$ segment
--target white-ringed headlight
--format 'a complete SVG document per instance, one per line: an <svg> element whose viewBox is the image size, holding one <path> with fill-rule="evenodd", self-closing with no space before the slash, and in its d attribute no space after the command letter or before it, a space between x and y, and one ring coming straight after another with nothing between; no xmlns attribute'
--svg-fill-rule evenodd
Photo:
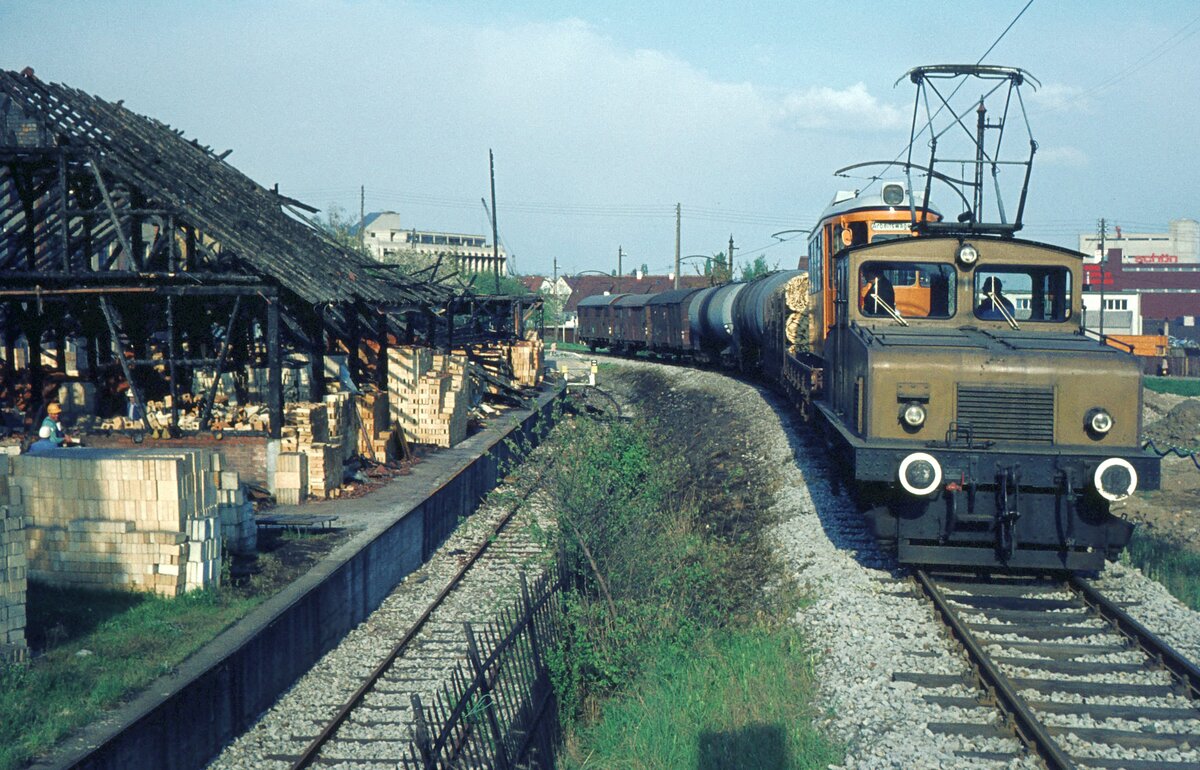
<svg viewBox="0 0 1200 770"><path fill-rule="evenodd" d="M1137 474L1135 468L1127 461L1121 458L1110 458L1100 463L1096 470L1093 479L1094 485L1098 493L1107 500L1114 502L1126 499L1136 491L1137 485Z"/></svg>
<svg viewBox="0 0 1200 770"><path fill-rule="evenodd" d="M976 248L972 245L968 243L963 243L959 248L957 254L958 261L965 266L973 266L978 260L979 254Z"/></svg>
<svg viewBox="0 0 1200 770"><path fill-rule="evenodd" d="M1086 418L1086 427L1090 432L1099 436L1106 435L1112 429L1114 422L1112 416L1107 410L1098 407L1089 411Z"/></svg>
<svg viewBox="0 0 1200 770"><path fill-rule="evenodd" d="M936 490L942 481L942 469L936 458L929 454L922 452L909 454L902 462L899 469L899 480L903 488L911 494L918 496L925 496Z"/></svg>
<svg viewBox="0 0 1200 770"><path fill-rule="evenodd" d="M925 407L919 403L908 403L903 408L901 414L901 419L904 424L912 428L918 428L924 424L927 414Z"/></svg>

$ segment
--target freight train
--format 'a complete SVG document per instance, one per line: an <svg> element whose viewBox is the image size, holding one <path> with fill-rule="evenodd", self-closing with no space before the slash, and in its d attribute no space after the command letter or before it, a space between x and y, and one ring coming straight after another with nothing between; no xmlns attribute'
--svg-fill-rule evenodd
<svg viewBox="0 0 1200 770"><path fill-rule="evenodd" d="M620 294L585 298L579 305L579 336L588 345L628 354L641 352L723 364L757 374L779 387L795 407L817 427L852 486L877 539L904 563L1012 571L1041 570L1084 572L1099 570L1128 543L1133 526L1110 512L1111 504L1159 484L1159 459L1141 448L1141 373L1135 359L1087 331L1082 320L1082 254L1013 236L1021 221L981 222L981 176L964 214L947 221L929 202L929 189L913 190L910 178L879 183L877 191L839 193L811 233L806 269L777 272L753 281L649 295ZM911 71L914 82L941 77L1029 78L1021 69L944 65ZM905 165L938 179L933 157L927 166ZM978 145L982 147L986 122L979 104Z"/></svg>

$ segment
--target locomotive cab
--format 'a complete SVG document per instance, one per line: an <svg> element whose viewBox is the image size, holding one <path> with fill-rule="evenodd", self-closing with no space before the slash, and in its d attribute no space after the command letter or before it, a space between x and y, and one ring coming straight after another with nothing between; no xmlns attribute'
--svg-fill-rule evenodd
<svg viewBox="0 0 1200 770"><path fill-rule="evenodd" d="M825 391L817 406L865 499L877 504L870 514L878 538L895 543L902 562L1083 570L1101 568L1105 554L1114 554L1127 543L1132 527L1109 513L1109 503L1158 485L1158 462L1140 449L1141 374L1133 357L1084 334L1080 324L1081 255L1064 249L1015 239L975 239L935 236L886 241L845 249L833 258L835 318L825 345Z"/></svg>

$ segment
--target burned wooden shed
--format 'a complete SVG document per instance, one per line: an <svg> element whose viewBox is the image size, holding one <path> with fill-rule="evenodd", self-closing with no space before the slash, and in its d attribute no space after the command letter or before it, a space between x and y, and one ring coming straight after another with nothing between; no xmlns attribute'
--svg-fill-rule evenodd
<svg viewBox="0 0 1200 770"><path fill-rule="evenodd" d="M352 379L385 385L388 342L435 339L455 293L444 285L404 276L335 241L307 218L315 210L254 182L227 162L228 152L218 153L167 125L64 85L45 83L29 71L0 71L0 334L4 342L0 404L10 428L31 425L56 381L70 379L91 381L105 411L126 410L150 429L144 402L151 397L171 403L170 430L179 430L178 411L186 393L202 403L200 429L207 429L222 372L262 372L270 435L278 436L282 426L284 367L305 362L311 367L302 399L319 400L324 386L322 372L327 352L344 352Z"/></svg>

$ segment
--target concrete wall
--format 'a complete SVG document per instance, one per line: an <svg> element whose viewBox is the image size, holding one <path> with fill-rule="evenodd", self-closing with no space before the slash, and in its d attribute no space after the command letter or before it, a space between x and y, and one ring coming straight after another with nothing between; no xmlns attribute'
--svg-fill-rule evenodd
<svg viewBox="0 0 1200 770"><path fill-rule="evenodd" d="M514 453L506 439L536 441L548 427L558 393L544 395L511 431L498 423L457 447L429 458L413 474L360 501L343 502L397 506L396 515L351 540L287 590L273 598L183 664L177 676L157 683L118 715L118 727L94 726L75 738L63 750L33 767L64 767L161 770L203 767L225 744L245 731L276 698L383 601L400 579L421 565L454 528L459 517L472 511L496 484Z"/></svg>

